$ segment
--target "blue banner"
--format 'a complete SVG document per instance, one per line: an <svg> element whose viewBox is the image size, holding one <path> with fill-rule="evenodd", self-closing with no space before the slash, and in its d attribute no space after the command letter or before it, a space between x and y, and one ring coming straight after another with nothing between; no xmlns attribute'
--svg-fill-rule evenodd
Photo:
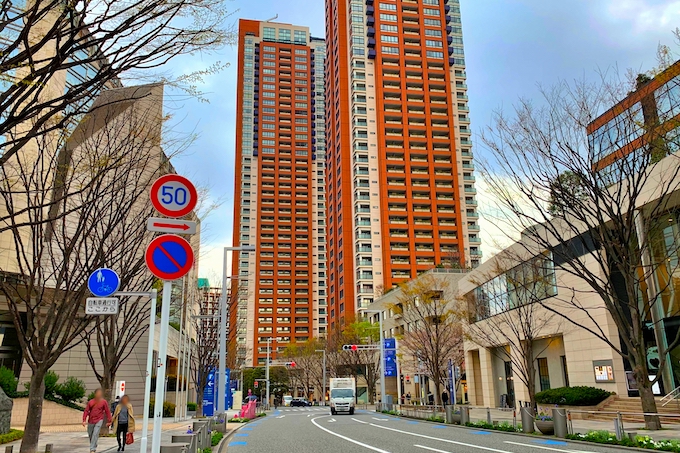
<svg viewBox="0 0 680 453"><path fill-rule="evenodd" d="M226 369L225 372L226 376L225 377L225 393L224 391L225 399L225 403L224 407L227 408L231 408L233 404L233 398L231 390L230 381L231 381L230 376L230 369Z"/></svg>
<svg viewBox="0 0 680 453"><path fill-rule="evenodd" d="M453 405L454 403L455 405L455 401L453 401L455 397L455 384L454 371L453 364L451 359L449 359L448 364L448 380L449 394Z"/></svg>
<svg viewBox="0 0 680 453"><path fill-rule="evenodd" d="M206 386L205 385L203 396L203 416L210 417L214 415L214 405L215 383L215 371L211 370L208 375Z"/></svg>
<svg viewBox="0 0 680 453"><path fill-rule="evenodd" d="M397 361L396 340L393 338L386 338L383 343L385 361L384 368L384 373L386 377L393 377L397 376Z"/></svg>

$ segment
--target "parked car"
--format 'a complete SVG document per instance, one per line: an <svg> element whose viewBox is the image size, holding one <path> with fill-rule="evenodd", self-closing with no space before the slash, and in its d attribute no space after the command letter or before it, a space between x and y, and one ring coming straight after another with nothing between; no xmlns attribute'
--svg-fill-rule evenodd
<svg viewBox="0 0 680 453"><path fill-rule="evenodd" d="M293 407L307 407L311 405L307 400L300 398L296 398L291 401L290 406Z"/></svg>

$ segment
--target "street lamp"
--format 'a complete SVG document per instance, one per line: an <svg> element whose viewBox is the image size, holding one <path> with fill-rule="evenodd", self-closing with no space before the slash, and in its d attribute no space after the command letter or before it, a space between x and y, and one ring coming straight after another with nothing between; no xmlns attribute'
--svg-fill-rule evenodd
<svg viewBox="0 0 680 453"><path fill-rule="evenodd" d="M224 247L223 268L222 277L223 277L221 298L220 305L220 336L219 359L219 370L218 385L216 393L217 398L215 413L226 412L227 408L223 407L226 402L225 396L226 388L226 360L227 348L226 344L227 328L227 320L226 316L227 312L227 280L234 277L227 277L228 257L228 252L233 251L256 251L255 246L242 246L238 247ZM219 388L224 386L223 392L219 392Z"/></svg>
<svg viewBox="0 0 680 453"><path fill-rule="evenodd" d="M315 352L319 352L323 353L323 378L322 376L323 382L323 387L322 400L323 404L321 405L325 406L326 385L326 350L315 350Z"/></svg>
<svg viewBox="0 0 680 453"><path fill-rule="evenodd" d="M383 405L386 397L385 388L385 367L384 344L383 321L383 310L376 310L360 309L358 310L364 313L377 313L379 316L380 344L380 380L381 398L381 402Z"/></svg>

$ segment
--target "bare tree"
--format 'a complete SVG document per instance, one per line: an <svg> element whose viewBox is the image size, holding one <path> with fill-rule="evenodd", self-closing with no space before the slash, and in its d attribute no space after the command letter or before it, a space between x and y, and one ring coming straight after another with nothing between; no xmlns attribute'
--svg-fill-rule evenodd
<svg viewBox="0 0 680 453"><path fill-rule="evenodd" d="M455 297L448 280L435 277L431 274L425 274L411 282L402 284L395 303L391 307L394 312L401 315L406 328L400 344L408 354L420 363L435 385L435 402L441 404L442 390L447 388L448 377L447 373L449 358L459 367L464 359L462 327Z"/></svg>
<svg viewBox="0 0 680 453"><path fill-rule="evenodd" d="M178 77L161 70L166 63L179 56L215 50L234 40L234 34L222 26L227 14L224 0L185 0L170 2L162 0L137 0L125 2L110 0L64 2L60 0L34 0L26 2L3 0L0 4L0 27L3 31L3 51L0 56L0 135L6 138L0 165L6 162L33 138L69 128L85 112L101 90L122 86L121 80L126 77L138 80L170 83L183 88L191 94L199 94L196 85L204 76L220 68L220 64ZM67 77L65 90L61 77L65 72L79 75Z"/></svg>
<svg viewBox="0 0 680 453"><path fill-rule="evenodd" d="M323 379L322 364L322 355L316 351L322 348L323 344L317 339L312 339L302 343L293 343L287 346L283 353L283 357L287 360L295 362L295 367L290 369L290 377L295 387L300 387L304 388L304 397L310 398L309 389L313 387L315 396L319 394L322 388Z"/></svg>
<svg viewBox="0 0 680 453"><path fill-rule="evenodd" d="M555 275L546 256L542 255L518 265L514 263L505 265L499 257L495 267L486 280L473 282L480 288L476 294L470 294L468 301L468 321L466 335L474 342L488 349L495 356L504 362L510 362L512 375L505 378L518 378L527 388L531 407L536 408L536 360L550 345L554 337L545 338L546 334L555 329L559 324L559 318L552 312L542 307L539 301L555 295ZM514 399L508 402L516 407ZM543 339L542 345L538 340Z"/></svg>
<svg viewBox="0 0 680 453"><path fill-rule="evenodd" d="M198 313L198 317L192 320L193 328L195 335L195 343L192 344L193 349L191 359L191 367L190 374L196 390L197 406L197 414L201 414L203 409L203 400L204 390L208 381L209 374L217 369L218 363L218 356L216 352L219 348L219 319L213 308L208 303L202 302Z"/></svg>
<svg viewBox="0 0 680 453"><path fill-rule="evenodd" d="M380 355L378 350L370 350L359 349L355 351L342 351L342 344L355 344L359 345L378 344L380 336L378 326L366 321L356 321L335 332L334 338L330 343L334 349L327 356L327 360L338 376L352 376L358 381L362 376L367 384L369 402L373 404L376 386L380 379Z"/></svg>
<svg viewBox="0 0 680 453"><path fill-rule="evenodd" d="M541 107L523 99L510 117L498 111L494 124L481 137L491 161L483 163L483 176L502 213L496 221L508 232L522 231L522 240L518 243L524 255L539 256L547 252L552 257L555 269L584 283L586 288L578 290L557 280L557 294L542 305L566 321L586 330L607 344L630 364L645 414L658 412L651 387L664 375L669 352L679 344L679 337L657 342L659 361L657 369L651 372L647 357L649 346L644 334L649 325L659 326L661 311L664 317L673 315L677 309L667 303L669 291L673 290L673 279L664 279L662 275L674 275L677 269L678 236L667 231L669 213L675 206L672 195L680 188L680 163L672 154L680 144L675 132L662 125L660 104L657 110L654 91L645 89L650 79L641 75L634 87L604 75L598 83L578 82L574 84L562 83L551 89L542 90ZM612 119L598 128L590 122L636 89L641 102L619 105L612 113ZM596 319L603 305L617 327L620 338L611 338ZM658 416L647 416L647 429L658 429L660 425ZM598 296L602 304L586 303L588 293ZM669 80L667 88L676 90L679 83L677 78Z"/></svg>
<svg viewBox="0 0 680 453"><path fill-rule="evenodd" d="M131 282L141 274L141 266L136 260L146 236L138 217L145 212L140 200L147 198L148 180L168 164L159 146L161 117L155 109L141 109L145 122L118 130L120 134L139 137L155 136L153 152L141 152L142 146L117 146L101 127L102 123L125 122L128 106L111 103L109 108L83 121L67 141L63 135L45 135L34 140L2 166L0 182L0 209L8 213L23 212L8 219L13 225L4 234L10 236L11 245L0 268L4 276L0 288L7 301L26 362L32 371L29 393L29 407L21 453L32 453L36 451L41 421L45 374L62 354L79 343L92 329L93 317L85 315L83 307L87 291L87 279L92 270L104 266L119 269L123 285ZM150 93L163 87L149 86L111 91L102 102L109 102L117 96L127 96L129 91ZM56 197L60 203L50 205L49 200ZM65 217L58 214L63 210L70 212ZM153 97L143 103L153 102Z"/></svg>

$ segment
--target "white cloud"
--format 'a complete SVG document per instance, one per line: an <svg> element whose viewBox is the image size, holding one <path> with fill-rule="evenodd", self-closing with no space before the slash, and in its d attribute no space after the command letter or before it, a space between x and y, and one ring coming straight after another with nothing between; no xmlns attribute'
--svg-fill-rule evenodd
<svg viewBox="0 0 680 453"><path fill-rule="evenodd" d="M676 27L680 21L680 1L642 0L612 0L607 3L606 11L611 21L627 23L630 27L631 32L638 34L648 32L657 31L660 29L672 29Z"/></svg>

